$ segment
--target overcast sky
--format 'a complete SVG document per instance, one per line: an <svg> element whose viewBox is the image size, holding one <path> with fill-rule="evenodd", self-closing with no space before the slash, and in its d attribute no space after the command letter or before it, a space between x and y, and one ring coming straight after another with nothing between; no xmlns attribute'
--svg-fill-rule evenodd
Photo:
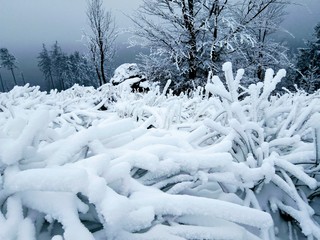
<svg viewBox="0 0 320 240"><path fill-rule="evenodd" d="M86 13L86 0L0 0L0 44L10 49L17 51L28 48L41 47L42 43L50 43L56 40L64 45L66 44L72 46L77 45L81 45L80 40L83 32L87 24ZM122 13L131 14L139 5L141 0L105 0L105 7L113 12L116 18L117 27L127 27L130 22L128 18Z"/></svg>
<svg viewBox="0 0 320 240"><path fill-rule="evenodd" d="M69 52L76 50L82 52L87 51L81 39L81 38L88 25L86 17L87 0L0 0L0 47L6 47L19 60L19 67L24 73L26 79L35 79L37 84L41 84L42 77L37 67L37 57L42 48L42 43L45 43L49 48L57 40L64 51ZM104 0L104 5L107 10L111 10L115 18L116 27L121 28L126 28L133 25L126 15L131 15L139 6L142 0ZM122 50L118 55L125 54ZM130 62L135 56L130 56ZM121 63L126 61L124 58ZM126 39L119 38L123 41Z"/></svg>
<svg viewBox="0 0 320 240"><path fill-rule="evenodd" d="M42 47L43 42L49 47L57 40L65 51L78 50L86 50L80 40L83 33L87 25L86 13L86 0L0 0L0 47L7 47L20 61L21 67L25 73L36 66L35 60ZM320 0L300 0L300 3L305 4L307 7L296 6L289 9L290 13L282 25L297 37L293 41L297 44L301 44L303 38L309 38L316 23L320 21ZM117 27L121 28L125 28L132 25L131 21L124 14L130 15L136 10L141 2L141 0L104 0L105 8L112 11L115 17Z"/></svg>
<svg viewBox="0 0 320 240"><path fill-rule="evenodd" d="M290 13L286 17L283 23L283 28L287 29L288 31L292 33L295 39L287 38L294 41L296 45L301 46L303 43L304 39L311 39L315 25L320 22L320 0L296 0L296 2L302 5L293 5L286 10Z"/></svg>
<svg viewBox="0 0 320 240"><path fill-rule="evenodd" d="M14 51L20 51L24 49L39 47L43 43L50 43L57 40L62 43L60 44L76 47L81 45L80 41L82 33L87 25L85 12L86 10L86 0L0 0L0 46L5 46ZM310 8L300 7L291 7L290 14L283 25L299 38L311 32L315 23L320 20L320 0L300 0L301 4L305 4ZM117 27L126 27L131 24L130 20L122 13L131 14L140 4L142 0L105 0L105 7L113 12L116 18Z"/></svg>

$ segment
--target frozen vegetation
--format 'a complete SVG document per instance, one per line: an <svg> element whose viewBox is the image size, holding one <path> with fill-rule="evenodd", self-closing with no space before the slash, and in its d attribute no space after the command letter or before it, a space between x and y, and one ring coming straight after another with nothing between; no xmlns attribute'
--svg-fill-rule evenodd
<svg viewBox="0 0 320 240"><path fill-rule="evenodd" d="M240 85L245 70L239 70L233 75L231 63L224 63L225 79L210 75L205 89L199 88L188 95L172 96L169 84L161 91L155 86L145 93L131 93L131 87L104 85L98 89L76 86L61 92L42 92L36 87L16 87L9 92L0 94L0 240L45 240L88 240L92 239L125 240L136 240L225 239L249 240L266 239L320 239L319 198L320 124L320 93L308 94L301 91L275 96L271 93L285 74L284 70L274 73L271 69L267 70L264 83L252 84L247 90Z"/></svg>

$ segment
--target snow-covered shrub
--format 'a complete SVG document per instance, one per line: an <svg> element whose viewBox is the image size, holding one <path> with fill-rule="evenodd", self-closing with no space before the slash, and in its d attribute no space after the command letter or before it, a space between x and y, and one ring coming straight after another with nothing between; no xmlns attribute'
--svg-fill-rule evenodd
<svg viewBox="0 0 320 240"><path fill-rule="evenodd" d="M284 236L289 233L290 238L296 236L300 239L300 231L306 236L320 239L320 230L315 220L315 211L309 205L310 200L308 196L318 185L313 173L318 172L317 168L316 155L312 133L318 129L315 124L310 124L308 120L315 118L320 110L318 99L314 96L286 94L282 96L269 96L276 86L285 75L285 70L280 70L274 77L274 72L270 69L266 71L265 82L250 86L241 93L246 96L239 102L239 83L244 70L239 70L234 80L230 62L223 65L228 88L224 88L217 76L212 78L213 84L209 83L206 87L210 92L219 96L220 100L220 109L225 111L220 117L220 121L207 120L207 125L210 130L210 134L214 133L220 137L212 144L218 144L225 140L233 142L229 150L235 161L243 166L235 170L244 173L239 182L238 194L242 195L247 205L271 213L275 222L277 235ZM282 224L289 224L285 228Z"/></svg>
<svg viewBox="0 0 320 240"><path fill-rule="evenodd" d="M15 87L11 92L0 94L0 239L72 239L277 239L319 238L320 229L316 218L319 196L317 179L319 156L319 94L307 95L302 92L273 96L271 92L284 74L282 70L275 75L272 70L267 70L265 82L253 85L246 89L239 85L244 70L239 70L234 78L230 63L226 63L223 68L226 78L226 87L217 76L209 76L206 91L200 87L190 95L174 96L169 88L170 81L163 90L152 88L148 93L134 93L107 84L98 89L75 86L65 91L47 94L34 87Z"/></svg>
<svg viewBox="0 0 320 240"><path fill-rule="evenodd" d="M315 206L312 210L309 205L316 206L318 200L313 198L319 195L318 186L315 176L318 172L318 148L319 140L315 137L318 133L317 118L319 110L319 94L307 95L301 91L295 94L289 93L279 96L270 95L286 72L281 69L274 77L274 72L270 69L266 71L265 83L252 84L247 90L239 85L244 72L240 70L233 76L230 63L225 63L224 68L227 86L216 76L210 76L206 90L215 96L207 99L202 93L202 88L195 92L191 99L184 96L175 97L171 95L156 94L151 97L152 93L145 95L143 100L132 101L132 99L121 106L126 106L126 116L148 119L152 116L155 120L153 124L156 128L178 129L190 132L188 138L191 145L201 150L216 149L222 152L227 152L232 156L233 162L231 167L219 171L219 173L208 171L201 172L202 176L206 181L218 183L224 193L234 193L245 201L245 205L271 213L276 223L275 234L283 237L289 232L291 237L304 235L319 238L319 229L316 222ZM193 179L199 168L189 173L182 169L160 176L144 171L138 173L142 175L140 179L147 184L157 186L162 190L177 194L190 194L199 183ZM193 163L201 156L200 151L196 157L191 157ZM188 158L186 154L181 160L184 164ZM171 158L176 160L180 157L176 155ZM201 188L206 184L201 183Z"/></svg>

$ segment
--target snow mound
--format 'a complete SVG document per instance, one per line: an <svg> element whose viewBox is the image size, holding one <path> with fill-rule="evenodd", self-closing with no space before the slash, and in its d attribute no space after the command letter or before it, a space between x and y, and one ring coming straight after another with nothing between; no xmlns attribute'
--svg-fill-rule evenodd
<svg viewBox="0 0 320 240"><path fill-rule="evenodd" d="M150 87L148 82L136 63L126 63L121 65L114 71L114 75L111 79L110 82L114 85L120 85L129 87L133 90L137 90L141 91L146 90Z"/></svg>

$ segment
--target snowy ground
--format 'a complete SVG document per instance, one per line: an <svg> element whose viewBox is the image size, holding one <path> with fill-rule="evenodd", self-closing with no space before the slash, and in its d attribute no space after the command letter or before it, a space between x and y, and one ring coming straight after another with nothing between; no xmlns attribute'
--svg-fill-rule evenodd
<svg viewBox="0 0 320 240"><path fill-rule="evenodd" d="M234 78L229 62L225 66L226 87L217 76L210 77L205 90L199 89L190 96L173 96L167 88L161 93L157 87L146 93L133 93L123 84L116 87L106 85L97 90L76 86L63 92L52 92L48 94L35 87L15 87L10 93L0 93L0 240L24 239L83 240L98 239L140 240L147 239L244 239L320 239L318 186L320 139L320 94L288 93L281 96L269 96L284 74L283 70L274 75L272 70L267 70L265 84L260 83L243 90L239 84L244 70L239 70Z"/></svg>

